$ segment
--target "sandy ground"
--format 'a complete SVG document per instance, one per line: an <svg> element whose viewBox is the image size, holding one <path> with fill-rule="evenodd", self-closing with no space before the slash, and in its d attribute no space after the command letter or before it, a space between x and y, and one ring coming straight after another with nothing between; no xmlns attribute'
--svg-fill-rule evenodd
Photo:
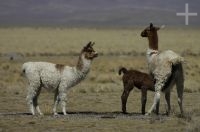
<svg viewBox="0 0 200 132"><path fill-rule="evenodd" d="M160 115L155 115L147 116L141 115L140 92L139 90L135 89L131 93L127 103L127 107L129 114L121 114L121 102L120 97L122 93L122 85L121 78L117 73L118 67L117 63L125 64L129 67L134 64L135 68L139 69L142 71L146 71L145 59L141 56L135 57L134 56L130 57L102 57L94 61L91 71L87 79L67 92L67 111L68 115L64 116L61 112L59 116L55 117L52 113L53 99L53 93L43 89L39 99L39 103L42 111L46 115L42 116L37 115L35 116L30 115L26 102L26 81L20 74L20 68L23 62L29 60L36 60L40 59L45 61L56 62L61 62L70 60L73 58L71 64L76 63L76 57L40 57L25 58L21 60L15 60L11 61L4 58L1 59L1 68L0 73L2 78L0 82L0 107L0 131L4 132L5 131L110 131L149 131L147 132L156 131L188 131L199 130L200 113L199 90L199 85L196 85L195 79L198 80L198 67L194 68L189 64L185 66L186 78L186 85L184 95L184 104L185 116L181 118L177 100L175 87L172 91L171 102L172 100L172 113L169 117L165 115L166 108L164 95L162 95L160 107ZM147 109L149 108L153 100L153 92L148 93ZM188 86L195 81L192 89ZM188 57L189 62L193 60L193 57ZM198 61L193 65L199 65ZM193 80L187 79L189 78L194 78ZM114 60L111 63L110 60Z"/></svg>
<svg viewBox="0 0 200 132"><path fill-rule="evenodd" d="M140 37L141 28L133 29L79 29L75 28L69 29L39 28L0 28L0 121L0 132L22 132L34 131L42 132L68 131L77 132L92 132L96 131L109 132L128 132L132 131L143 132L186 132L195 132L200 131L199 122L200 124L200 75L200 50L199 46L200 40L200 36L199 29L181 28L173 29L175 28L159 30L159 46L161 50L171 49L180 54L185 58L184 69L185 77L184 100L183 104L185 113L184 117L181 117L177 101L176 88L172 90L171 100L172 112L170 116L165 116L166 108L164 95L161 96L160 109L160 115L155 115L145 116L141 114L141 94L139 90L135 88L130 94L127 105L128 114L125 115L121 113L121 97L123 86L121 80L121 76L118 75L118 70L120 66L124 66L128 68L136 69L144 72L148 71L145 55L147 44L147 40ZM60 112L59 116L55 117L52 113L53 101L53 93L43 89L39 98L39 103L44 116L34 116L30 115L26 101L27 84L25 80L21 75L21 67L24 62L29 61L45 61L62 64L73 65L77 62L77 55L80 51L80 49L89 40L96 41L95 49L101 54L98 58L94 60L90 73L84 81L67 92L67 117ZM153 101L154 94L148 91L148 98L145 110L149 109ZM59 107L58 111L61 111Z"/></svg>

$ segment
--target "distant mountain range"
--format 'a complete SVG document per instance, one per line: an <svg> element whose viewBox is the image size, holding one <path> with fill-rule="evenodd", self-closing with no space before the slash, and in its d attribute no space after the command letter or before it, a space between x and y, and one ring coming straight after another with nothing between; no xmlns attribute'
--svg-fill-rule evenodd
<svg viewBox="0 0 200 132"><path fill-rule="evenodd" d="M35 26L33 25L40 26L94 26L121 26L125 27L142 25L146 25L150 22L153 22L157 24L175 25L184 25L185 21L185 18L176 16L177 12L185 12L185 3L189 3L189 11L198 13L198 17L190 17L189 22L190 26L200 26L200 0L136 0L1 0L0 5L0 26L18 25Z"/></svg>

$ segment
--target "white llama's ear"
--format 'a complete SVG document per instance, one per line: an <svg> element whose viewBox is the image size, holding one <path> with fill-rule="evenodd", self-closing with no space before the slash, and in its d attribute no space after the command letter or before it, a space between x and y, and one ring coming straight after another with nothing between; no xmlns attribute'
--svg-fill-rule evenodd
<svg viewBox="0 0 200 132"><path fill-rule="evenodd" d="M96 43L94 42L92 42L91 45L92 46Z"/></svg>
<svg viewBox="0 0 200 132"><path fill-rule="evenodd" d="M90 47L92 43L91 41L84 47L86 48Z"/></svg>

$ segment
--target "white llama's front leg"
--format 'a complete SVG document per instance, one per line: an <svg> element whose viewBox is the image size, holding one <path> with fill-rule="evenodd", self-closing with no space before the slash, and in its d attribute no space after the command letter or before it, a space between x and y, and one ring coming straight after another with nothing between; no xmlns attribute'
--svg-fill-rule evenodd
<svg viewBox="0 0 200 132"><path fill-rule="evenodd" d="M60 92L59 95L60 100L61 104L62 111L64 115L67 115L66 110L66 101L65 103L66 99L66 93L62 92Z"/></svg>
<svg viewBox="0 0 200 132"><path fill-rule="evenodd" d="M33 102L29 100L28 102L29 108L30 111L32 115L35 115L35 109L33 105Z"/></svg>

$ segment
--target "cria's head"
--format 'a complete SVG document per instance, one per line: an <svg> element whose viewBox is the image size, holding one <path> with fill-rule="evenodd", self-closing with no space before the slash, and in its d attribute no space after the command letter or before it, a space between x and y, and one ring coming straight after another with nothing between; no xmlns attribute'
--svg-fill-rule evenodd
<svg viewBox="0 0 200 132"><path fill-rule="evenodd" d="M160 27L158 27L154 26L151 22L150 25L151 26L149 26L142 31L141 34L142 37L150 37L156 34L154 33L158 33L157 32L160 28ZM161 26L161 28L163 28L165 27L163 26Z"/></svg>
<svg viewBox="0 0 200 132"><path fill-rule="evenodd" d="M87 45L83 47L82 52L82 53L86 59L92 60L93 59L97 57L98 55L98 53L93 49L93 45L96 43L90 41Z"/></svg>

